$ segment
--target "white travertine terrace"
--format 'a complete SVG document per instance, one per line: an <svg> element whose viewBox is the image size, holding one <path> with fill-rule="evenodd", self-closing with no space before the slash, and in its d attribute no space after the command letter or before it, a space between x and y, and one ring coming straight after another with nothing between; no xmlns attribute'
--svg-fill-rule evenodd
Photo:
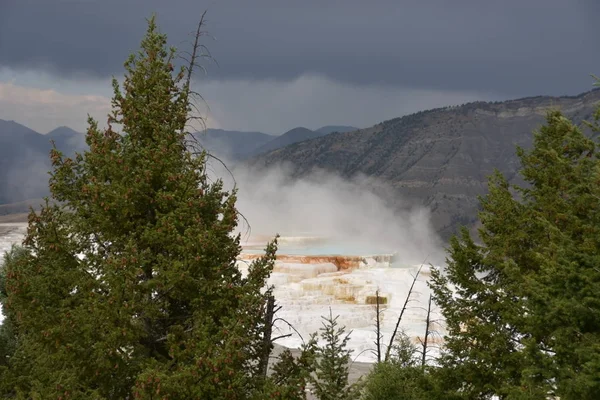
<svg viewBox="0 0 600 400"><path fill-rule="evenodd" d="M356 361L374 362L375 357L371 350L375 341L375 296L377 289L384 300L382 316L383 343L387 344L407 295L418 265L401 265L402 256L397 254L371 254L360 249L360 253L328 242L324 237L280 237L276 265L268 283L273 286L277 303L283 307L276 316L282 319L276 323L275 336L290 334L293 336L278 340L278 344L296 348L303 342L298 333L305 339L321 327L321 316L328 315L330 309L334 316L339 315L338 323L351 331L349 345ZM429 275L429 267L424 265L400 327L418 344L424 333L427 302L430 292L426 282ZM26 224L0 224L0 257L13 244L21 241L26 231ZM244 243L238 266L242 272L246 272L249 262L262 254L267 239L256 238ZM443 332L438 311L434 308L432 317L433 323L430 329L436 331L430 338L430 343L434 346L439 343ZM429 354L433 356L438 351L432 346ZM291 324L296 331L290 329L287 323Z"/></svg>
<svg viewBox="0 0 600 400"><path fill-rule="evenodd" d="M377 290L383 299L381 324L383 336L382 343L388 343L419 265L402 265L401 255L360 253L327 242L325 238L284 237L279 239L279 247L274 271L268 283L274 286L274 294L278 304L283 307L276 316L286 321L278 321L275 335L293 335L277 341L282 345L295 348L300 346L302 342L300 335L306 340L310 334L321 328L322 316L328 315L330 309L334 316L339 315L338 322L351 332L349 343L356 361L371 362L376 359L372 351L376 338L375 327L375 298ZM424 264L400 326L418 346L424 335L427 303L431 292L426 283L431 269ZM444 334L439 310L432 308L429 342L432 346L427 353L433 358ZM240 256L239 268L244 272L249 262L260 254L256 239L247 245ZM290 328L287 323L291 324L297 332Z"/></svg>

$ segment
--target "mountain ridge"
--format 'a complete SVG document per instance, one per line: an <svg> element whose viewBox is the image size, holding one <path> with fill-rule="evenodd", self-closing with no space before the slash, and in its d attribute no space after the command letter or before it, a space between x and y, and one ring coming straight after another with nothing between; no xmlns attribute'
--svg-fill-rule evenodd
<svg viewBox="0 0 600 400"><path fill-rule="evenodd" d="M487 193L487 177L497 168L513 183L523 182L517 174L519 165L515 152L515 144L527 148L531 145L532 131L544 123L547 110L557 108L577 123L592 119L596 104L600 101L600 88L572 96L533 96L510 100L491 102L479 101L427 110L383 121L368 128L335 133L341 126L326 126L313 131L303 127L295 128L279 136L269 135L259 132L246 132L214 130L212 135L220 137L226 132L237 140L234 145L247 151L236 159L250 166L271 167L284 163L293 165L293 177L300 177L320 169L346 177L362 174L384 182L396 196L398 206L408 203L427 207L431 212L434 226L444 238L454 233L459 225L474 226L479 205L478 196ZM0 120L0 203L11 203L46 195L49 164L50 139L55 140L68 154L81 149L81 140L84 136L67 127L61 127L43 135L13 121Z"/></svg>
<svg viewBox="0 0 600 400"><path fill-rule="evenodd" d="M577 123L592 118L596 103L600 102L600 90L596 89L573 96L533 96L499 102L475 102L423 111L381 122L371 127L352 132L336 133L281 148L248 160L249 165L257 167L272 167L281 163L292 164L293 176L302 177L316 170L324 170L346 177L363 174L386 182L400 199L427 207L431 210L435 227L445 238L455 232L459 225L473 226L479 205L477 196L487 193L487 178L496 167L513 182L522 183L517 171L519 166L515 150L515 144L527 148L531 145L531 132L543 123L548 110L556 107Z"/></svg>
<svg viewBox="0 0 600 400"><path fill-rule="evenodd" d="M87 149L85 135L65 126L60 126L44 134L35 131L15 121L0 119L0 204L8 204L48 195L48 172L51 166L49 156L53 141L59 150L68 156L72 156L77 152L82 152ZM266 151L328 133L328 131L349 128L345 126L324 126L318 132L303 128L295 128L279 136L253 131L231 131L209 128L202 132L193 133L200 145L214 154L222 156L229 161L235 162L261 152L260 147L268 144Z"/></svg>
<svg viewBox="0 0 600 400"><path fill-rule="evenodd" d="M339 125L329 125L313 130L303 127L298 127L291 129L280 135L271 135L260 132L252 131L229 131L221 129L215 129L209 128L202 132L196 132L194 135L202 146L217 155L236 161L242 160L295 143L326 135L335 132L341 131L356 130L357 128L349 126Z"/></svg>
<svg viewBox="0 0 600 400"><path fill-rule="evenodd" d="M353 126L339 125L327 125L320 128L313 130L316 132L327 134L338 132L348 132L352 131L359 130L359 128Z"/></svg>
<svg viewBox="0 0 600 400"><path fill-rule="evenodd" d="M296 143L322 136L327 133L316 132L304 127L297 127L288 131L268 142L256 149L255 154L260 154L264 153Z"/></svg>

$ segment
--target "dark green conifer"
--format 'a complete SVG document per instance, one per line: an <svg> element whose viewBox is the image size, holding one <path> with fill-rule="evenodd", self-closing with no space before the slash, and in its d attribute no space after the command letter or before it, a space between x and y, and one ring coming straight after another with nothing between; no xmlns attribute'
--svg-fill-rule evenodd
<svg viewBox="0 0 600 400"><path fill-rule="evenodd" d="M314 371L310 380L315 394L319 400L349 400L358 398L360 384L356 383L349 383L349 370L351 359L351 350L347 348L347 343L349 339L349 335L343 326L339 326L337 320L339 316L333 317L330 309L330 315L327 317L323 317L323 323L319 335L323 343L321 344L315 344L315 355L312 370ZM317 335L313 334L312 341L316 342Z"/></svg>
<svg viewBox="0 0 600 400"><path fill-rule="evenodd" d="M206 173L206 155L195 156L186 145L186 127L192 107L187 69L174 70L175 50L167 48L165 35L159 33L152 17L139 51L125 62L126 74L122 87L114 80L113 110L103 130L90 118L86 139L90 149L70 160L54 149L51 154L53 166L50 182L53 203L47 202L39 213L31 212L25 244L26 254L8 265L6 283L8 313L14 315L19 344L9 366L15 377L11 390L23 398L102 399L162 398L175 399L247 399L261 391L264 380L259 377L258 362L263 350L263 311L268 291L263 290L274 260L275 243L267 245L266 256L253 263L244 277L235 265L241 250L240 237L233 234L238 220L235 191L226 192L221 181L210 182Z"/></svg>
<svg viewBox="0 0 600 400"><path fill-rule="evenodd" d="M600 165L595 142L559 112L553 111L547 115L547 124L535 133L533 147L530 151L517 149L522 165L521 173L529 185L525 187L512 187L498 172L490 178L489 193L482 201L480 243L476 244L466 230L451 242L447 269L435 271L432 286L447 323L446 353L441 361L452 377L455 388L467 398L474 398L539 399L554 395L564 399L595 399L600 391L600 296L600 270L598 266L600 251Z"/></svg>

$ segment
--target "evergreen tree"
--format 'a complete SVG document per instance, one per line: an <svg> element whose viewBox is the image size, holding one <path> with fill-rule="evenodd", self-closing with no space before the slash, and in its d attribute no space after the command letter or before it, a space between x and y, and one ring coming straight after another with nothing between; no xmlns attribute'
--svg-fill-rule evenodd
<svg viewBox="0 0 600 400"><path fill-rule="evenodd" d="M398 336L387 360L380 363L376 363L373 369L366 377L361 400L450 400L457 397L442 391L437 367L421 366L420 351L407 335L402 332Z"/></svg>
<svg viewBox="0 0 600 400"><path fill-rule="evenodd" d="M301 347L299 356L295 358L289 349L283 350L273 368L273 372L268 383L270 386L265 392L265 398L270 398L284 400L306 400L311 374L315 373L315 359L317 346L316 337L313 335L310 340Z"/></svg>
<svg viewBox="0 0 600 400"><path fill-rule="evenodd" d="M2 311L4 318L0 326L0 394L7 394L9 397L14 395L13 384L15 380L15 376L14 371L8 368L17 348L16 314L13 313L8 305L8 294L6 286L8 271L19 260L27 255L27 251L22 246L13 245L9 251L4 254L3 261L0 265L0 305L2 305Z"/></svg>
<svg viewBox="0 0 600 400"><path fill-rule="evenodd" d="M390 351L390 356L386 361L376 363L373 369L366 378L364 392L362 399L369 400L421 399L418 393L418 382L422 374L423 369L417 366L417 360L416 356L417 348L403 331L396 337L394 347Z"/></svg>
<svg viewBox="0 0 600 400"><path fill-rule="evenodd" d="M55 149L51 153L53 168L50 180L51 197L39 213L31 212L23 257L7 265L5 310L14 318L18 341L15 353L9 361L11 391L24 398L99 399L163 398L174 399L247 399L261 392L265 380L257 370L263 349L264 307L269 291L263 289L274 263L275 243L267 245L266 256L253 263L244 277L235 265L241 249L238 236L232 234L237 225L236 193L224 191L222 180L211 182L206 175L206 153L196 157L186 146L186 124L191 110L189 69L174 70L175 49L166 47L166 36L159 33L152 17L139 52L128 59L122 88L113 80L114 95L107 128L102 131L91 117L86 137L89 150L71 160ZM123 128L118 134L114 124Z"/></svg>
<svg viewBox="0 0 600 400"><path fill-rule="evenodd" d="M324 343L316 346L315 351L314 364L313 368L314 372L310 380L312 384L315 394L319 400L349 400L358 398L359 384L349 384L348 380L351 350L347 349L347 343L349 339L349 334L345 334L345 327L338 327L337 318L332 316L331 309L329 317L323 317L323 325L320 331L320 336ZM315 333L310 340L314 342L316 338Z"/></svg>
<svg viewBox="0 0 600 400"><path fill-rule="evenodd" d="M562 399L595 399L600 391L600 302L600 271L598 267L600 244L600 165L595 143L559 112L553 111L547 115L547 124L534 134L533 148L529 151L517 148L522 165L521 173L530 186L524 187L511 186L498 172L489 179L489 195L482 199L480 245L475 243L466 229L451 241L447 270L434 270L432 287L447 323L446 353L440 361L454 381L454 386L465 398L480 399L496 396L503 399L538 399L556 396Z"/></svg>
<svg viewBox="0 0 600 400"><path fill-rule="evenodd" d="M14 263L20 257L25 256L25 250L18 246L13 245L9 252L4 254L4 258L2 263L0 263L0 304L3 308L4 319L0 325L0 368L7 366L9 358L14 354L17 339L15 330L14 321L15 316L11 313L9 308L7 308L7 300L8 294L6 290L7 266Z"/></svg>

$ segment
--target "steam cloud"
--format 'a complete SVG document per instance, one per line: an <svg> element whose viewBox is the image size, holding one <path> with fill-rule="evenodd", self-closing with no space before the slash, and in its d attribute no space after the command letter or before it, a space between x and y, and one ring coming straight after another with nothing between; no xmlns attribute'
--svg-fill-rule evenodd
<svg viewBox="0 0 600 400"><path fill-rule="evenodd" d="M5 171L0 175L4 175L4 200L7 202L15 202L43 197L49 192L48 188L50 175L49 172L51 168L49 156L45 157L40 154L25 149L23 157L15 164L8 165Z"/></svg>
<svg viewBox="0 0 600 400"><path fill-rule="evenodd" d="M440 264L443 260L442 243L432 226L428 209L403 202L383 183L365 176L357 176L351 179L345 179L325 171L316 171L304 178L292 179L292 167L286 165L265 169L239 164L232 169L233 178L222 167L214 166L213 171L215 175L222 178L229 190L235 184L238 189L238 209L249 223L252 237L273 236L278 233L283 236L321 236L342 244L349 252L361 254L376 252L389 253L396 251L403 264L419 264L425 261ZM243 220L239 227L241 234L245 233Z"/></svg>
<svg viewBox="0 0 600 400"><path fill-rule="evenodd" d="M226 165L233 167L231 174L220 164L212 160L209 170L212 178L223 178L226 189L234 188L234 178L238 193L237 208L248 222L240 220L239 230L244 240L272 237L276 234L284 236L321 236L340 244L350 253L387 253L396 252L403 263L419 264L425 261L440 264L444 262L443 245L431 224L429 210L424 207L404 202L385 183L366 176L356 176L351 179L346 179L324 171L316 171L308 176L298 179L292 179L293 166L285 165L268 168L258 168L225 160ZM25 168L14 168L7 183L19 188L21 198L32 198L40 196L43 188L47 190L48 180L48 167L41 159ZM247 233L250 227L250 239Z"/></svg>

